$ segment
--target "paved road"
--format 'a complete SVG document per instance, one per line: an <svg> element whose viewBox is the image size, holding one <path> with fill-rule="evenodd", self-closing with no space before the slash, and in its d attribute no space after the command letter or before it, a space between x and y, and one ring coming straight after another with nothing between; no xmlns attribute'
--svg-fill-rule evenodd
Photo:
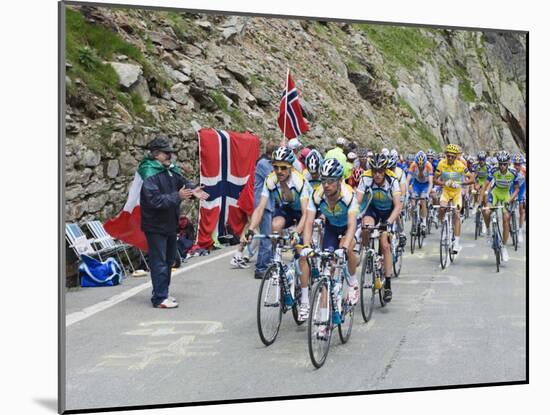
<svg viewBox="0 0 550 415"><path fill-rule="evenodd" d="M335 334L327 362L320 370L314 370L307 352L306 326L297 327L290 315L285 314L277 342L266 349L257 335L255 309L259 281L253 279L253 270L230 270L228 264L232 252L228 249L217 252L200 265L203 258L194 258L174 275L171 294L180 300L180 309L160 310L149 307L148 277L125 280L124 286L73 291L67 292L67 409L170 403L404 388L526 380L526 262L524 246L516 252L509 248L510 260L497 275L491 252L483 240L474 241L471 220L464 223L463 250L453 265L442 271L439 266L438 236L429 236L423 249L405 257L402 276L392 284L395 299L383 310L377 303L371 323L363 323L359 309L356 315L351 340L343 346Z"/></svg>

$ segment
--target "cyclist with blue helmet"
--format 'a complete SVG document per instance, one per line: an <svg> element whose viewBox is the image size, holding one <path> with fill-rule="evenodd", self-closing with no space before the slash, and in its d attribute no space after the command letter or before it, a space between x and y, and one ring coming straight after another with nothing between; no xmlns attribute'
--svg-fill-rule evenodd
<svg viewBox="0 0 550 415"><path fill-rule="evenodd" d="M411 191L412 196L416 198L425 198L419 202L421 206L421 223L422 231L425 232L428 211L427 206L427 198L431 193L433 185L433 170L432 165L428 162L426 154L422 151L419 151L416 155L414 160L410 165L407 177L407 184Z"/></svg>
<svg viewBox="0 0 550 415"><path fill-rule="evenodd" d="M518 242L523 243L523 229L525 220L526 202L526 180L527 172L525 164L525 159L523 155L518 153L513 156L512 160L514 168L517 173L517 180L519 187L518 199L519 213L519 223ZM509 192L513 192L512 186Z"/></svg>

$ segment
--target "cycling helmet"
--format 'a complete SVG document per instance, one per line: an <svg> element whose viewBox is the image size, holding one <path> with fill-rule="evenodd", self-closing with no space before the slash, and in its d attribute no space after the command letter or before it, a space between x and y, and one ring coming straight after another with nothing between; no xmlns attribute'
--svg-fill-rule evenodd
<svg viewBox="0 0 550 415"><path fill-rule="evenodd" d="M502 150L498 152L497 152L496 156L498 163L506 163L510 162L510 155L506 150Z"/></svg>
<svg viewBox="0 0 550 415"><path fill-rule="evenodd" d="M423 167L427 160L426 154L422 151L420 151L416 154L415 158L415 162L418 166L419 167Z"/></svg>
<svg viewBox="0 0 550 415"><path fill-rule="evenodd" d="M436 154L434 150L430 148L426 152L426 157L435 157Z"/></svg>
<svg viewBox="0 0 550 415"><path fill-rule="evenodd" d="M486 158L487 156L485 151L479 151L477 155L477 159L478 161L482 161L486 160Z"/></svg>
<svg viewBox="0 0 550 415"><path fill-rule="evenodd" d="M383 155L388 156L390 155L390 151L386 148L382 148L382 151L381 149L380 154L385 154Z"/></svg>
<svg viewBox="0 0 550 415"><path fill-rule="evenodd" d="M321 154L316 150L312 150L307 156L305 160L306 167L310 173L319 173L320 171L323 160Z"/></svg>
<svg viewBox="0 0 550 415"><path fill-rule="evenodd" d="M525 161L523 155L519 153L513 155L512 160L514 164L523 164Z"/></svg>
<svg viewBox="0 0 550 415"><path fill-rule="evenodd" d="M272 162L282 162L287 163L291 165L293 164L295 160L295 156L292 150L288 147L284 146L280 146L273 152L272 157Z"/></svg>
<svg viewBox="0 0 550 415"><path fill-rule="evenodd" d="M343 175L343 167L337 159L333 158L327 158L323 163L321 169L321 174L322 178L341 178Z"/></svg>
<svg viewBox="0 0 550 415"><path fill-rule="evenodd" d="M439 153L439 157L438 155L439 160L444 159L445 157L445 153Z"/></svg>
<svg viewBox="0 0 550 415"><path fill-rule="evenodd" d="M468 162L473 164L474 162L475 164L475 158L472 156L468 156L467 160Z"/></svg>
<svg viewBox="0 0 550 415"><path fill-rule="evenodd" d="M414 161L415 155L410 153L409 153L406 158L407 163L408 162L410 162Z"/></svg>
<svg viewBox="0 0 550 415"><path fill-rule="evenodd" d="M363 169L359 167L355 167L357 168L353 168L352 173L352 178L355 183L359 183L360 180L363 173Z"/></svg>
<svg viewBox="0 0 550 415"><path fill-rule="evenodd" d="M445 150L445 153L448 153L457 155L461 153L461 147L455 144L448 144Z"/></svg>
<svg viewBox="0 0 550 415"><path fill-rule="evenodd" d="M392 154L390 151L390 155L388 159L388 166L387 168L391 169L397 166L398 158L399 157L395 154Z"/></svg>
<svg viewBox="0 0 550 415"><path fill-rule="evenodd" d="M375 154L374 157L369 160L369 165L371 169L384 169L388 168L388 158L385 154L379 153L380 154Z"/></svg>
<svg viewBox="0 0 550 415"><path fill-rule="evenodd" d="M365 148L359 148L356 150L359 158L366 158L368 153L368 150Z"/></svg>

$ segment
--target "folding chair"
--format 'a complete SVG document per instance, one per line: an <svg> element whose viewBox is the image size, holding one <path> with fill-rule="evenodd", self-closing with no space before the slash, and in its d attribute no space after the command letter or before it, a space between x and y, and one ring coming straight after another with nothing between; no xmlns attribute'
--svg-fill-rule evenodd
<svg viewBox="0 0 550 415"><path fill-rule="evenodd" d="M77 223L66 223L65 230L65 235L70 248L74 251L78 258L80 259L82 254L93 256L97 256L100 261L104 261L104 256L113 253L117 254L120 263L121 262L117 252L113 249L101 248L95 239L88 239Z"/></svg>
<svg viewBox="0 0 550 415"><path fill-rule="evenodd" d="M127 249L131 246L116 240L109 235L105 230L101 222L97 220L93 221L89 221L85 223L90 232L95 239L95 242L103 249L109 250L113 250L117 255L123 267L125 267L119 255L120 251L124 252L128 262L133 272L135 272L135 269L131 260L128 254Z"/></svg>

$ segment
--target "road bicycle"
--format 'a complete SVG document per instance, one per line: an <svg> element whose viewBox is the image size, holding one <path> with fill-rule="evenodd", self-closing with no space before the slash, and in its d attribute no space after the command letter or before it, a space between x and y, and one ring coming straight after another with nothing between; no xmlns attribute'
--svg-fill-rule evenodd
<svg viewBox="0 0 550 415"><path fill-rule="evenodd" d="M361 265L360 285L361 289L360 296L360 302L362 315L365 322L368 322L371 318L374 305L374 301L377 291L381 307L384 307L386 303L384 299L384 288L385 278L383 270L383 255L379 254L380 250L379 242L381 233L387 229L387 225L382 224L375 226L363 225L361 229L370 230L370 236L368 244L365 248L365 253ZM394 265L398 267L399 273L401 269L402 251L401 246L401 255L397 256Z"/></svg>
<svg viewBox="0 0 550 415"><path fill-rule="evenodd" d="M354 308L349 297L349 273L347 263L347 252L341 249L335 251L331 248L327 250L316 249L312 256L320 259L319 277L318 282L314 285L308 322L308 347L309 355L313 365L317 368L322 367L327 358L332 335L335 326L338 327L338 333L342 344L346 343L350 338L353 324Z"/></svg>
<svg viewBox="0 0 550 415"><path fill-rule="evenodd" d="M440 249L440 262L442 269L446 268L449 258L451 263L453 262L456 254L454 250L455 235L454 230L454 221L453 219L454 207L451 199L447 207L437 206L445 211L443 220L441 224Z"/></svg>
<svg viewBox="0 0 550 415"><path fill-rule="evenodd" d="M257 323L259 335L262 342L267 346L271 345L277 338L283 314L290 310L296 323L300 325L305 322L298 319L298 307L300 303L301 289L299 277L300 273L298 262L299 256L293 251L292 259L288 265L283 259L283 251L290 249L286 244L290 240L290 236L275 233L268 235L254 235L253 239L270 239L274 245L273 261L268 267L260 284L257 302Z"/></svg>
<svg viewBox="0 0 550 415"><path fill-rule="evenodd" d="M422 248L423 243L425 236L425 232L422 228L421 209L419 201L427 199L425 198L411 197L410 200L413 205L411 216L411 232L410 230L411 242L410 248L411 250L411 254L414 254L415 245L418 244L418 249Z"/></svg>
<svg viewBox="0 0 550 415"><path fill-rule="evenodd" d="M495 255L496 267L498 273L500 270L500 265L502 261L502 250L503 244L502 233L501 235L499 220L502 215L501 210L505 207L499 204L500 205L488 207L481 208L484 210L491 210L490 219L490 224L491 228L492 236L491 246Z"/></svg>
<svg viewBox="0 0 550 415"><path fill-rule="evenodd" d="M428 207L427 228L427 234L431 234L432 228L438 229L439 225L438 222L437 209L434 208L431 198L429 198L428 201Z"/></svg>

